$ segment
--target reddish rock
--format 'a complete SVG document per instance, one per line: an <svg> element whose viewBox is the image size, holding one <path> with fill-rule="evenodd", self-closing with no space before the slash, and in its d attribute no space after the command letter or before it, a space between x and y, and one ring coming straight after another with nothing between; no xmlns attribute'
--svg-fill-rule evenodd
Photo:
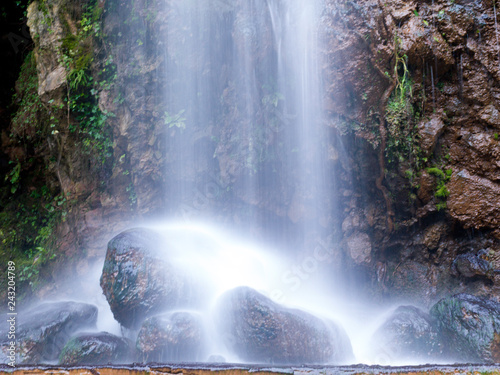
<svg viewBox="0 0 500 375"><path fill-rule="evenodd" d="M421 122L418 126L418 132L420 136L420 146L426 155L431 155L433 152L439 137L443 132L445 126L440 116L438 115L433 115L429 120L425 120Z"/></svg>
<svg viewBox="0 0 500 375"><path fill-rule="evenodd" d="M448 206L451 216L457 219L467 228L488 228L495 229L500 239L500 232L498 229L500 226L500 207L497 202L500 202L500 186L487 179L472 175L465 169L458 173L454 173L447 187L450 192L448 199Z"/></svg>

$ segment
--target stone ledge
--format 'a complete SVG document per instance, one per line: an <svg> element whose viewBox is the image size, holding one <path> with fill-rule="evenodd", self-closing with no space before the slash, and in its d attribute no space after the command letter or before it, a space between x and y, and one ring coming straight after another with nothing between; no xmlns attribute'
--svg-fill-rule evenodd
<svg viewBox="0 0 500 375"><path fill-rule="evenodd" d="M215 373L223 375L245 375L249 374L268 375L281 375L285 374L302 375L363 375L402 374L415 375L425 374L440 375L463 375L467 374L480 375L500 375L500 364L494 365L477 365L473 364L445 365L403 366L399 367L355 365L351 366L322 366L290 367L231 364L191 364L183 366L159 365L138 365L134 364L129 366L103 366L99 367L81 366L66 367L54 366L25 366L13 368L0 364L0 374L29 375L211 375Z"/></svg>

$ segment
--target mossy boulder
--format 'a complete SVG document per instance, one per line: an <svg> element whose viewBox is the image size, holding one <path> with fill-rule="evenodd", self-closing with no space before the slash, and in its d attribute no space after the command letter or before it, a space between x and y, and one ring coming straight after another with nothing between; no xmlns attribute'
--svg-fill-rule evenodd
<svg viewBox="0 0 500 375"><path fill-rule="evenodd" d="M92 365L115 364L130 362L132 355L131 342L124 338L105 332L97 333L80 333L69 341L64 347L59 358L59 363L63 365Z"/></svg>
<svg viewBox="0 0 500 375"><path fill-rule="evenodd" d="M173 312L149 318L145 320L139 332L136 346L139 356L139 360L143 362L196 361L201 361L206 358L203 355L204 333L201 317L197 313L183 312Z"/></svg>
<svg viewBox="0 0 500 375"><path fill-rule="evenodd" d="M35 306L30 310L17 315L23 319L18 321L16 332L16 352L18 356L17 364L34 364L47 363L56 360L67 341L79 330L95 328L98 310L95 306L89 304L73 302L56 302L52 303L45 303ZM5 354L8 347L7 332L2 332L1 337L6 339L0 345L1 351Z"/></svg>
<svg viewBox="0 0 500 375"><path fill-rule="evenodd" d="M185 293L185 281L179 272L165 259L167 255L161 251L163 240L156 232L147 229L135 228L121 233L109 241L100 284L115 318L122 326L133 329L138 329L143 321L148 317L179 305L188 293Z"/></svg>
<svg viewBox="0 0 500 375"><path fill-rule="evenodd" d="M239 287L225 293L218 301L218 328L226 345L238 355L244 362L284 364L344 363L352 359L352 350L350 342L346 334L342 328L331 322L324 321L312 315L300 310L287 308L276 303L249 287Z"/></svg>
<svg viewBox="0 0 500 375"><path fill-rule="evenodd" d="M466 294L460 294L440 300L432 307L430 313L436 319L438 329L444 340L449 351L448 355L461 361L484 362L500 362L500 303L484 298Z"/></svg>

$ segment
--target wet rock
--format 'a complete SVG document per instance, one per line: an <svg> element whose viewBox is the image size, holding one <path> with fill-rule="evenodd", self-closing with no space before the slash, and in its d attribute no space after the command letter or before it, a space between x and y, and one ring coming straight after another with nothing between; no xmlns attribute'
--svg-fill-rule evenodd
<svg viewBox="0 0 500 375"><path fill-rule="evenodd" d="M433 152L439 137L443 132L445 126L442 120L439 115L434 115L431 119L423 121L418 125L418 132L420 136L420 145L422 149L426 155L431 155Z"/></svg>
<svg viewBox="0 0 500 375"><path fill-rule="evenodd" d="M457 273L467 278L471 278L477 276L485 276L490 277L492 270L492 265L486 260L482 258L483 253L481 250L477 255L472 252L458 255L454 261L452 266Z"/></svg>
<svg viewBox="0 0 500 375"><path fill-rule="evenodd" d="M28 16L28 24L30 32L38 47L36 52L37 68L39 77L38 94L44 103L50 99L54 100L58 104L62 104L62 97L67 81L67 75L65 67L62 63L61 49L62 41L66 36L62 22L73 22L71 14L71 4L67 4L63 1L55 1L49 6L45 5L41 6L36 1L31 3L27 10Z"/></svg>
<svg viewBox="0 0 500 375"><path fill-rule="evenodd" d="M121 233L109 241L104 265L100 283L115 318L123 326L129 328L138 328L144 319L167 308L178 306L183 300L183 296L187 296L185 282L179 273L173 268L171 264L163 259L164 255L160 253L159 247L162 242L161 237L156 233L148 229L134 228Z"/></svg>
<svg viewBox="0 0 500 375"><path fill-rule="evenodd" d="M239 287L224 294L218 302L218 327L227 346L232 350L244 361L260 363L290 364L339 363L349 361L352 357L352 350L350 342L343 329L333 323L324 321L300 310L286 308L276 303L252 289L247 287Z"/></svg>
<svg viewBox="0 0 500 375"><path fill-rule="evenodd" d="M423 170L419 179L419 189L417 193L418 197L422 203L426 204L433 199L434 195L435 185L435 177L431 176L426 170Z"/></svg>
<svg viewBox="0 0 500 375"><path fill-rule="evenodd" d="M347 239L347 246L349 250L349 254L356 264L368 263L371 261L371 250L372 250L370 237L366 233L360 232L356 232Z"/></svg>
<svg viewBox="0 0 500 375"><path fill-rule="evenodd" d="M450 193L447 203L451 216L463 223L467 227L472 227L476 228L487 227L496 229L500 227L500 208L497 203L500 201L500 185L489 180L475 175L471 175L468 171L464 169L458 173L454 173L447 187Z"/></svg>
<svg viewBox="0 0 500 375"><path fill-rule="evenodd" d="M441 300L432 307L430 313L436 320L439 333L445 341L448 352L447 354L461 361L500 362L500 304L491 300L466 294L459 294Z"/></svg>
<svg viewBox="0 0 500 375"><path fill-rule="evenodd" d="M446 232L446 226L442 223L436 223L425 230L422 243L428 248L426 249L433 250L437 249L440 243L440 239L443 237Z"/></svg>
<svg viewBox="0 0 500 375"><path fill-rule="evenodd" d="M437 360L442 352L443 343L441 342L437 331L434 327L431 316L414 306L399 306L375 333L371 340L371 346L374 350L377 356L385 356L391 362L396 361L423 361L431 359Z"/></svg>
<svg viewBox="0 0 500 375"><path fill-rule="evenodd" d="M191 361L199 361L205 359L203 352L204 333L201 318L198 314L186 312L174 312L152 317L145 320L139 332L136 346L139 353L139 359L143 362Z"/></svg>
<svg viewBox="0 0 500 375"><path fill-rule="evenodd" d="M94 328L97 320L97 308L89 304L73 302L56 302L41 304L28 311L22 313L22 320L17 321L16 334L16 353L18 356L17 364L34 364L45 363L56 360L64 346L71 336L78 330ZM6 332L2 332L0 336L3 340L0 345L0 357L2 357L8 353L9 344ZM6 358L0 358L2 361Z"/></svg>
<svg viewBox="0 0 500 375"><path fill-rule="evenodd" d="M131 353L131 343L127 339L105 332L98 333L80 333L69 341L64 347L59 357L59 363L63 365L91 365L114 364L125 363L130 362L132 358Z"/></svg>
<svg viewBox="0 0 500 375"><path fill-rule="evenodd" d="M500 113L498 109L492 104L491 104L486 107L483 110L479 115L480 118L489 125L493 127L498 129L500 126Z"/></svg>

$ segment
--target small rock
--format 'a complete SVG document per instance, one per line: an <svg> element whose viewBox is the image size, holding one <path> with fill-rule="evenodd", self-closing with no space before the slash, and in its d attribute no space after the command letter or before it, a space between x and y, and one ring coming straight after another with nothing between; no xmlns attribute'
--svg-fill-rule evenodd
<svg viewBox="0 0 500 375"><path fill-rule="evenodd" d="M139 352L140 360L146 362L191 361L189 362L199 361L205 358L202 353L203 349L204 337L203 327L201 317L196 314L185 312L173 312L149 318L145 320L139 332L136 346Z"/></svg>
<svg viewBox="0 0 500 375"><path fill-rule="evenodd" d="M243 361L257 363L291 364L342 363L350 360L353 356L350 342L343 329L333 323L324 321L300 310L286 308L276 303L252 289L247 287L239 287L224 294L218 302L218 326L226 345L236 353Z"/></svg>
<svg viewBox="0 0 500 375"><path fill-rule="evenodd" d="M349 254L356 264L370 263L371 259L371 250L372 250L370 237L365 233L357 231L347 239L347 246L349 250Z"/></svg>
<svg viewBox="0 0 500 375"><path fill-rule="evenodd" d="M446 226L442 223L436 223L428 228L425 232L423 239L423 243L429 250L433 250L437 249L440 243L441 238L446 230Z"/></svg>
<svg viewBox="0 0 500 375"><path fill-rule="evenodd" d="M439 115L434 115L431 119L426 121L422 121L418 126L418 132L420 136L420 146L427 156L428 155L432 154L437 143L438 137L443 133L445 125Z"/></svg>
<svg viewBox="0 0 500 375"><path fill-rule="evenodd" d="M59 358L59 364L64 365L94 365L115 364L126 363L130 361L132 357L131 352L131 346L129 340L114 335L106 332L98 333L80 333L69 341L64 347Z"/></svg>
<svg viewBox="0 0 500 375"><path fill-rule="evenodd" d="M426 170L423 170L421 175L419 179L419 183L420 187L417 193L418 198L422 201L423 204L426 204L432 200L434 196L435 184L435 177L431 176Z"/></svg>
<svg viewBox="0 0 500 375"><path fill-rule="evenodd" d="M493 126L495 128L500 128L500 113L498 109L492 104L490 104L483 109L479 115L480 118L489 125Z"/></svg>
<svg viewBox="0 0 500 375"><path fill-rule="evenodd" d="M454 270L459 274L467 278L471 278L477 276L489 276L492 270L491 264L486 260L481 257L481 252L477 254L470 252L465 254L461 254L457 256L453 263Z"/></svg>
<svg viewBox="0 0 500 375"><path fill-rule="evenodd" d="M446 344L449 356L462 362L466 361L483 362L500 362L500 303L484 298L466 294L459 294L441 300L432 307L430 313L437 321L438 331Z"/></svg>

